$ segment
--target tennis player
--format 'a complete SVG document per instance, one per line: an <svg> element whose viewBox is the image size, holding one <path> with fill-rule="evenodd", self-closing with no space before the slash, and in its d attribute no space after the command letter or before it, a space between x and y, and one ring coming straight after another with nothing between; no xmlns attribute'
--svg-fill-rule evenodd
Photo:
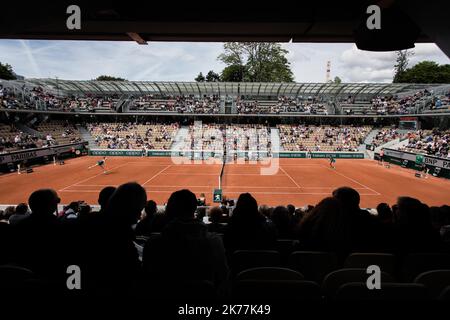
<svg viewBox="0 0 450 320"><path fill-rule="evenodd" d="M103 171L104 175L105 173L106 175L107 171L105 167L106 159L108 158L104 157L101 160L97 161L98 162L94 165L89 167L88 169L91 169L97 166L101 167Z"/></svg>

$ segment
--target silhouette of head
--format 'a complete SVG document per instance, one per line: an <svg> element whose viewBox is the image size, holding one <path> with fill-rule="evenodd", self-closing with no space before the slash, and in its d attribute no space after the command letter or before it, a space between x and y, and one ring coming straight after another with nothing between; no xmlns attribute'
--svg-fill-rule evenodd
<svg viewBox="0 0 450 320"><path fill-rule="evenodd" d="M295 214L295 210L296 210L295 206L291 204L289 204L285 207L287 208L290 215L293 216Z"/></svg>
<svg viewBox="0 0 450 320"><path fill-rule="evenodd" d="M110 186L104 188L100 191L98 199L98 203L102 209L105 209L109 200L112 195L116 190L116 187Z"/></svg>
<svg viewBox="0 0 450 320"><path fill-rule="evenodd" d="M45 216L48 215L53 215L56 210L57 210L57 206L60 200L57 194L54 190L50 189L41 189L36 191L31 194L28 200L29 205L33 215Z"/></svg>
<svg viewBox="0 0 450 320"><path fill-rule="evenodd" d="M148 217L152 217L156 214L157 210L157 205L155 201L151 200L148 200L146 204L144 210L145 208L145 212L147 216Z"/></svg>
<svg viewBox="0 0 450 320"><path fill-rule="evenodd" d="M117 188L110 198L106 210L106 216L119 223L123 223L125 225L131 225L136 223L139 218L147 200L146 190L142 186L135 182L131 182L123 184Z"/></svg>
<svg viewBox="0 0 450 320"><path fill-rule="evenodd" d="M220 222L222 218L223 212L221 208L217 207L212 207L209 212L210 222L213 223L220 223Z"/></svg>
<svg viewBox="0 0 450 320"><path fill-rule="evenodd" d="M341 187L339 188L334 190L332 194L335 198L340 200L344 207L348 209L355 210L359 209L360 200L360 196L358 192L354 189L349 187Z"/></svg>
<svg viewBox="0 0 450 320"><path fill-rule="evenodd" d="M387 222L392 222L393 220L393 215L392 211L390 207L387 203L380 203L377 207L378 217L380 221Z"/></svg>
<svg viewBox="0 0 450 320"><path fill-rule="evenodd" d="M244 193L239 196L237 201L236 206L233 212L232 218L234 223L238 221L246 224L250 224L254 222L258 222L263 219L262 215L258 212L258 205L256 199L249 193Z"/></svg>
<svg viewBox="0 0 450 320"><path fill-rule="evenodd" d="M172 193L168 201L166 208L166 213L167 217L171 220L176 218L181 219L190 219L194 218L194 214L196 210L197 206L197 199L194 193L187 189L183 189Z"/></svg>
<svg viewBox="0 0 450 320"><path fill-rule="evenodd" d="M416 228L429 227L431 224L431 218L430 214L429 207L418 200L414 198L408 197L399 197L397 201L396 220L399 225L407 226L412 228Z"/></svg>
<svg viewBox="0 0 450 320"><path fill-rule="evenodd" d="M15 209L15 213L21 215L23 215L27 213L28 211L28 205L25 203L21 203L17 205Z"/></svg>
<svg viewBox="0 0 450 320"><path fill-rule="evenodd" d="M283 206L277 206L273 211L271 215L271 219L274 224L279 228L282 228L287 226L290 222L289 212L287 208Z"/></svg>

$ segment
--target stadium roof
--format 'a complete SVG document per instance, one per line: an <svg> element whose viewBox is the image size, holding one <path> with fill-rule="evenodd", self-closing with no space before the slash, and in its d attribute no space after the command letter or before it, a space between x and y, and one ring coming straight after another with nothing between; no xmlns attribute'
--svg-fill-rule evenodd
<svg viewBox="0 0 450 320"><path fill-rule="evenodd" d="M333 95L350 95L354 96L363 95L367 95L372 96L381 94L386 95L422 89L431 87L432 85L426 84L384 83L265 83L237 82L164 82L142 81L92 81L70 80L46 79L27 79L26 82L40 86L48 87L54 90L61 90L70 94L128 94L132 95L151 94L176 95L186 95L190 94L199 95L205 95L216 94L222 95L272 96L293 95L298 96Z"/></svg>
<svg viewBox="0 0 450 320"><path fill-rule="evenodd" d="M142 44L152 41L221 41L328 42L355 42L360 49L379 51L404 49L412 46L418 42L434 42L448 55L450 55L450 31L448 24L449 1L430 0L426 1L398 0L348 0L344 1L326 0L291 1L281 0L269 2L240 1L144 1L140 0L112 1L70 1L66 0L54 1L27 1L2 1L0 23L0 38L9 39L97 40L118 41L136 41ZM375 31L366 29L367 7L376 3L382 8L381 29ZM81 11L81 29L72 30L67 29L66 22L70 14L66 13L68 6L77 4Z"/></svg>

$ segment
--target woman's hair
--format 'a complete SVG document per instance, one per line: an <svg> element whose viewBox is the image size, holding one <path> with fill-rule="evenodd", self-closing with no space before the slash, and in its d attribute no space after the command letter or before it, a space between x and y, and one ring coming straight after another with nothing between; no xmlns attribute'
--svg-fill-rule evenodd
<svg viewBox="0 0 450 320"><path fill-rule="evenodd" d="M345 214L341 201L333 197L327 197L319 202L309 213L306 213L300 224L299 229L301 241L315 245L324 249L336 249L345 248L350 243L350 225Z"/></svg>

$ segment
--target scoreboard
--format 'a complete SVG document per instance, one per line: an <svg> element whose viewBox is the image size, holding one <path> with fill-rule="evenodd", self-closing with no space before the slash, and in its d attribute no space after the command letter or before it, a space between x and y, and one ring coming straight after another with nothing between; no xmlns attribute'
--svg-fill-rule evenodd
<svg viewBox="0 0 450 320"><path fill-rule="evenodd" d="M419 122L417 117L401 117L399 123L399 129L406 130L418 130L420 129Z"/></svg>

